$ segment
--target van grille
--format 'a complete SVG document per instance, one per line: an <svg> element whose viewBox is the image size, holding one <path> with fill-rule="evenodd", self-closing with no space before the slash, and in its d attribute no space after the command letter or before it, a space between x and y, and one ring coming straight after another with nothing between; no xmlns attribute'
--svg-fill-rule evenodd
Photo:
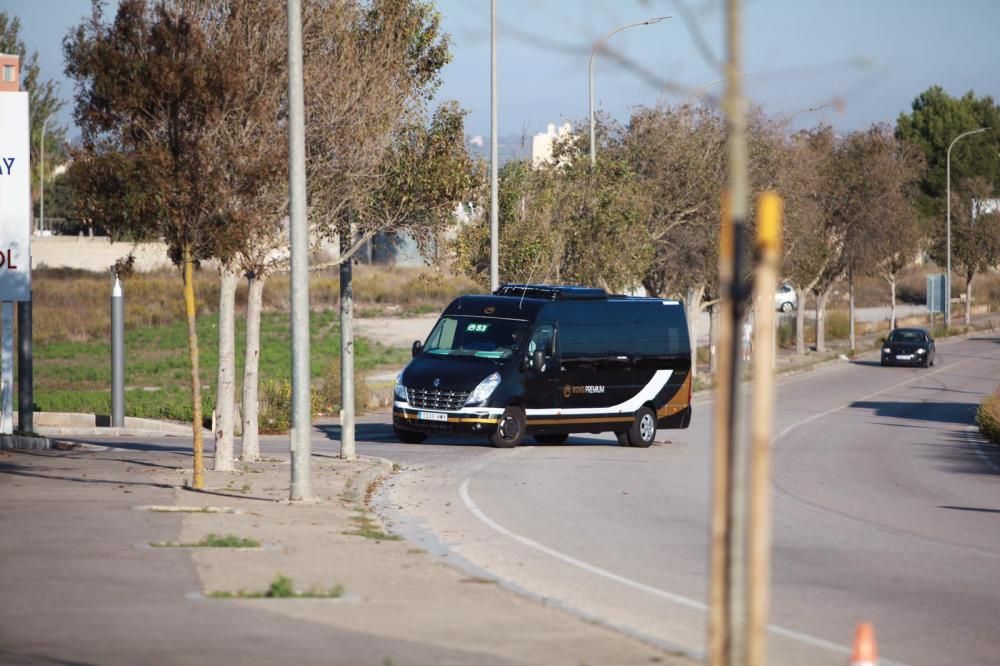
<svg viewBox="0 0 1000 666"><path fill-rule="evenodd" d="M410 405L420 408L451 410L457 410L463 407L468 396L468 392L433 389L407 388Z"/></svg>

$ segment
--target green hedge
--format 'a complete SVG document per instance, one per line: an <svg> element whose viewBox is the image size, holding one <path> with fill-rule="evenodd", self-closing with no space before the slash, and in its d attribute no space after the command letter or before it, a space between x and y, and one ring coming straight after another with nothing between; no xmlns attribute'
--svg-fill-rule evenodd
<svg viewBox="0 0 1000 666"><path fill-rule="evenodd" d="M980 432L994 443L1000 444L1000 387L996 392L986 397L980 405L977 411L976 418L976 422L979 427Z"/></svg>

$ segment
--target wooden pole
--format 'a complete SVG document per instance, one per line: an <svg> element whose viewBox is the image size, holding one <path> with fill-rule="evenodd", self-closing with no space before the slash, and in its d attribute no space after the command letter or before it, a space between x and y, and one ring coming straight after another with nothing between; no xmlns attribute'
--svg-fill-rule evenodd
<svg viewBox="0 0 1000 666"><path fill-rule="evenodd" d="M747 662L748 666L764 666L766 662L766 638L769 604L771 530L770 502L771 480L771 445L773 426L774 394L773 345L775 312L773 296L777 287L781 252L781 234L782 200L775 192L767 192L762 195L758 207L755 259L757 264L754 300L756 305L755 318L752 390L750 484L748 547L748 583Z"/></svg>

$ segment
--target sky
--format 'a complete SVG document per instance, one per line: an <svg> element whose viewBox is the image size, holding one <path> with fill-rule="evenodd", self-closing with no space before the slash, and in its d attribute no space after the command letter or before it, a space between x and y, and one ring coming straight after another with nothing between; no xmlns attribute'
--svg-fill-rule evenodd
<svg viewBox="0 0 1000 666"><path fill-rule="evenodd" d="M996 34L1000 21L1000 0L744 0L744 65L748 97L769 113L789 116L794 127L828 123L840 131L859 129L877 122L894 123L918 94L936 83L956 97L970 90L1000 100L1000 62ZM723 75L711 61L724 59L723 0L497 0L498 120L500 138L525 137L544 130L548 123L586 124L588 109L588 61L594 41L619 26L653 17L672 16L656 24L630 28L614 34L597 56L594 81L597 108L625 123L635 107L681 102ZM437 0L444 30L451 35L453 60L445 69L437 101L455 99L467 110L466 133L488 139L490 128L490 2L486 0ZM71 126L72 84L64 78L61 42L67 31L89 13L90 0L0 0L0 8L21 18L23 41L38 52L44 78L56 79L67 104L60 119ZM724 86L720 82L706 87L707 94L721 95ZM698 28L694 31L684 17L687 13ZM698 48L696 34L702 34L704 47Z"/></svg>

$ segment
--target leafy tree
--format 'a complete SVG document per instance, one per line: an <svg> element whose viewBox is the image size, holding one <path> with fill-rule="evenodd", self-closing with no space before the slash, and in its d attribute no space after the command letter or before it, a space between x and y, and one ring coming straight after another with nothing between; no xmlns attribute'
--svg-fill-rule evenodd
<svg viewBox="0 0 1000 666"><path fill-rule="evenodd" d="M66 138L66 128L55 121L54 115L62 109L64 102L58 98L56 83L50 79L42 80L37 51L29 51L20 36L20 21L16 16L12 17L5 11L0 11L0 53L20 56L21 89L29 94L30 155L31 165L31 195L33 204L39 204L41 178L49 180L53 169L67 157L64 148ZM41 173L42 128L46 118L51 118L45 128L44 142L45 154L45 174Z"/></svg>
<svg viewBox="0 0 1000 666"><path fill-rule="evenodd" d="M79 179L81 197L78 202L86 217L102 221L114 237L161 238L167 243L171 259L182 269L189 344L193 412L194 458L193 487L203 487L203 455L201 389L193 271L197 262L214 256L226 260L235 249L227 218L216 197L224 178L217 154L212 151L212 134L225 108L230 83L240 75L222 53L212 50L207 30L223 8L219 4L194 0L163 0L150 4L142 0L121 0L113 21L105 22L100 2L95 1L90 19L73 29L64 41L67 74L76 82L75 118L81 130L82 146L75 157L86 165L87 176Z"/></svg>
<svg viewBox="0 0 1000 666"><path fill-rule="evenodd" d="M599 285L611 291L627 290L639 284L652 258L653 248L647 237L646 224L651 205L649 194L627 162L614 156L601 156L593 170L581 149L585 144L582 135L573 135L554 150L554 163L534 169L524 162L509 162L501 170L498 206L500 227L500 275L503 282L547 281ZM489 264L489 230L487 224L472 224L461 230L455 246L459 265L467 274L486 284Z"/></svg>
<svg viewBox="0 0 1000 666"><path fill-rule="evenodd" d="M408 120L397 128L378 171L377 186L369 192L367 200L357 214L369 229L390 229L408 232L427 253L437 248L445 230L451 226L457 203L477 202L482 198L485 175L482 164L473 161L465 147L464 117L466 113L453 101L439 105L428 123L419 117Z"/></svg>
<svg viewBox="0 0 1000 666"><path fill-rule="evenodd" d="M971 91L959 98L950 97L940 86L932 86L913 100L911 113L899 115L896 126L897 137L912 144L923 154L927 168L920 182L919 211L932 220L936 228L944 226L939 223L944 218L945 208L947 150L953 140L962 133L982 127L991 127L990 131L964 138L953 146L951 157L951 174L954 184L978 175L987 178L995 189L1000 189L1000 108L990 96L978 97Z"/></svg>
<svg viewBox="0 0 1000 666"><path fill-rule="evenodd" d="M988 271L1000 263L1000 213L986 203L988 199L995 199L997 191L987 178L975 177L961 182L959 188L952 188L952 256L954 265L961 271L966 280L965 309L965 326L971 323L972 285L975 274Z"/></svg>

